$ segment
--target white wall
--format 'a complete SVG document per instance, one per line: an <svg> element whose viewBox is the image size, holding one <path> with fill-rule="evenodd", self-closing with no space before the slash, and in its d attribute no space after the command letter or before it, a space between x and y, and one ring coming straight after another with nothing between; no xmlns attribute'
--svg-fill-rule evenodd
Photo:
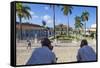
<svg viewBox="0 0 100 68"><path fill-rule="evenodd" d="M0 68L12 68L10 65L10 2L13 0L0 0ZM27 0L25 1L40 2L47 2L54 3L52 2L56 3L60 3L73 4L89 5L98 5L99 7L99 13L100 11L100 0ZM41 66L34 66L34 68L41 68L39 67L44 68L49 68L53 67L58 68L65 68L63 67L68 68L97 68L99 66L100 62L99 60L99 62L89 63L84 63L76 64L78 63L72 64L65 64L55 65L51 65L47 66L49 65ZM99 20L98 23L98 27L100 24L100 19L99 21L100 17L99 15L98 20ZM100 48L98 43L98 48L99 46L98 51L99 52L100 52ZM28 68L32 68L33 66L29 67L25 67ZM100 40L100 35L99 37L98 35L99 39L97 40ZM98 31L99 32L98 34L100 33L99 31L100 31L99 29ZM97 14L100 15L100 13ZM100 27L97 28L100 29ZM100 53L99 56L100 57ZM100 58L98 59L100 60ZM23 66L22 68L24 68Z"/></svg>

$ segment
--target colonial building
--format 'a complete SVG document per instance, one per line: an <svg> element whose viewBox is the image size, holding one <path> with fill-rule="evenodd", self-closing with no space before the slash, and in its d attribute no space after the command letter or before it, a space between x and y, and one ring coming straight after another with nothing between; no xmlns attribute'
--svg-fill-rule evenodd
<svg viewBox="0 0 100 68"><path fill-rule="evenodd" d="M86 29L86 35L90 36L93 35L95 39L96 37L96 24L92 24L90 28L88 29Z"/></svg>
<svg viewBox="0 0 100 68"><path fill-rule="evenodd" d="M19 39L21 35L20 31L21 33L21 28L19 27L22 27L22 35L23 39L34 39L35 38L40 39L44 37L48 37L53 35L53 30L49 29L46 29L41 26L36 24L22 23L21 24L17 23L16 24L16 38Z"/></svg>
<svg viewBox="0 0 100 68"><path fill-rule="evenodd" d="M96 32L96 24L92 24L90 29L88 30L91 32L97 33Z"/></svg>
<svg viewBox="0 0 100 68"><path fill-rule="evenodd" d="M62 34L66 35L67 33L67 28L69 31L70 33L72 30L73 29L69 26L69 30L68 27L68 26L63 24L60 24L55 26L56 34L59 35L59 34L62 35Z"/></svg>

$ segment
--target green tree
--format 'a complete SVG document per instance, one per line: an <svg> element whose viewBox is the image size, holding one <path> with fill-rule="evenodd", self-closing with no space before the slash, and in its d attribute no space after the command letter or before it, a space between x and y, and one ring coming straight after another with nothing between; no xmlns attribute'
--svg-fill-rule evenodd
<svg viewBox="0 0 100 68"><path fill-rule="evenodd" d="M83 23L81 23L81 17L77 16L75 18L75 24L74 24L76 29L77 29L79 33L80 29L84 28L83 27Z"/></svg>
<svg viewBox="0 0 100 68"><path fill-rule="evenodd" d="M64 15L67 16L68 19L67 26L68 24L67 29L67 36L69 36L69 15L73 13L72 12L73 7L71 6L63 6L61 10L62 10Z"/></svg>
<svg viewBox="0 0 100 68"><path fill-rule="evenodd" d="M28 19L32 18L30 12L29 11L31 10L30 7L24 4L20 3L16 3L16 13L19 19L20 27L20 39L22 40L23 39L22 34L22 18L27 19Z"/></svg>
<svg viewBox="0 0 100 68"><path fill-rule="evenodd" d="M46 27L46 23L43 19L42 24L44 28Z"/></svg>
<svg viewBox="0 0 100 68"><path fill-rule="evenodd" d="M83 11L81 16L83 23L84 21L84 30L86 36L86 21L88 21L89 17L89 12L85 10L84 13Z"/></svg>
<svg viewBox="0 0 100 68"><path fill-rule="evenodd" d="M58 26L62 29L60 31L62 32L60 32L62 36L63 32L63 24L61 24Z"/></svg>
<svg viewBox="0 0 100 68"><path fill-rule="evenodd" d="M42 25L44 29L43 29L46 33L46 37L48 37L48 27L46 27L46 23L43 19L42 24Z"/></svg>
<svg viewBox="0 0 100 68"><path fill-rule="evenodd" d="M73 25L75 25L76 37L79 35L80 35L81 31L83 27L83 23L81 23L81 17L77 16L75 18L75 24Z"/></svg>

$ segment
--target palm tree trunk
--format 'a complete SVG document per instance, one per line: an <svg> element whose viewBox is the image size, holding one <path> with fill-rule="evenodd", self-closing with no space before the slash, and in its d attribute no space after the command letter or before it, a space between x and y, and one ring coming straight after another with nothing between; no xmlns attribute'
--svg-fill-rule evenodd
<svg viewBox="0 0 100 68"><path fill-rule="evenodd" d="M68 16L68 21L67 26L68 24L67 29L67 36L69 36L69 14Z"/></svg>
<svg viewBox="0 0 100 68"><path fill-rule="evenodd" d="M77 29L75 29L76 39L77 41Z"/></svg>
<svg viewBox="0 0 100 68"><path fill-rule="evenodd" d="M62 34L63 29L61 26L61 28L61 36L63 33Z"/></svg>
<svg viewBox="0 0 100 68"><path fill-rule="evenodd" d="M84 24L85 32L84 30L85 33L85 37L86 35L86 21Z"/></svg>
<svg viewBox="0 0 100 68"><path fill-rule="evenodd" d="M22 40L22 22L21 24L22 20L20 15L19 17L20 23L20 40Z"/></svg>
<svg viewBox="0 0 100 68"><path fill-rule="evenodd" d="M55 6L53 4L53 11L54 15L53 13L53 18L54 30L54 40L55 38Z"/></svg>

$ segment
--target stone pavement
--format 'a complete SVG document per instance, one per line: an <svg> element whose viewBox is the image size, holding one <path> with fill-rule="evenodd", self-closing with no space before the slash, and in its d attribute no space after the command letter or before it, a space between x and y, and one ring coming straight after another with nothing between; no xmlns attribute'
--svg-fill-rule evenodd
<svg viewBox="0 0 100 68"><path fill-rule="evenodd" d="M67 62L71 62L76 61L76 57L78 49L79 49L80 41L79 42L65 43L52 43L52 44L54 47L53 51L56 55L57 59L58 57L57 63ZM17 58L17 65L25 65L28 60L30 57L35 48L41 47L41 44L39 43L35 44L33 41L32 45L32 49L27 49L27 42L25 41L21 42L23 43L18 43L17 41L16 45L17 43L16 47L17 46L16 48L17 52L16 50L17 54L16 52L17 56L16 60ZM88 41L90 45L90 47L91 45L96 52L96 42L94 40L90 40Z"/></svg>

